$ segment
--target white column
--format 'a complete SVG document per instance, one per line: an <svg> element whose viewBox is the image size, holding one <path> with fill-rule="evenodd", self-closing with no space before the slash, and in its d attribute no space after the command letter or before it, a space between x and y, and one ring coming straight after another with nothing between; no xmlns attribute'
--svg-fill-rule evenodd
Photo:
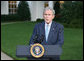
<svg viewBox="0 0 84 61"><path fill-rule="evenodd" d="M1 15L8 15L9 14L9 10L7 9L9 9L8 5L8 1L1 1Z"/></svg>
<svg viewBox="0 0 84 61"><path fill-rule="evenodd" d="M29 6L30 9L31 7L31 2L33 1L27 1Z"/></svg>
<svg viewBox="0 0 84 61"><path fill-rule="evenodd" d="M20 1L16 1L17 6L17 8Z"/></svg>
<svg viewBox="0 0 84 61"><path fill-rule="evenodd" d="M31 8L31 21L36 21L37 18L41 18L42 20L43 16L44 3L43 1L32 1L31 4L32 5Z"/></svg>
<svg viewBox="0 0 84 61"><path fill-rule="evenodd" d="M53 1L49 1L49 3L48 1L49 7L53 8Z"/></svg>

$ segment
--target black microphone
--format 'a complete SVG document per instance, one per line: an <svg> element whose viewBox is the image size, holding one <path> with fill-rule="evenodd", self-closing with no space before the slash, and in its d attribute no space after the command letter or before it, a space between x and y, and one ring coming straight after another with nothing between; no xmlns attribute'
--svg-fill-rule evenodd
<svg viewBox="0 0 84 61"><path fill-rule="evenodd" d="M44 35L41 35L40 38L39 43L41 44L42 43L44 39Z"/></svg>
<svg viewBox="0 0 84 61"><path fill-rule="evenodd" d="M34 43L38 43L38 34L36 34L33 40L34 40Z"/></svg>
<svg viewBox="0 0 84 61"><path fill-rule="evenodd" d="M34 40L33 38L35 44L36 43L40 43L41 44L42 43L44 39L44 35L39 36L41 35L36 34Z"/></svg>

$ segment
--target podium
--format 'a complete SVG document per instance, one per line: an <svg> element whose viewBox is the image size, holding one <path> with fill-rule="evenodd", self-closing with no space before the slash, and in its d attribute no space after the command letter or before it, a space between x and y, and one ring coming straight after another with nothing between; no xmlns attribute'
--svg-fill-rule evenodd
<svg viewBox="0 0 84 61"><path fill-rule="evenodd" d="M45 50L44 55L41 57L47 59L52 57L56 57L57 55L61 55L62 51L62 48L58 45L43 45L43 46ZM26 57L30 59L34 59L35 58L31 55L30 51L30 47L32 46L28 45L24 46L26 45L18 45L16 51L16 56L21 58L22 57ZM37 57L37 59L38 59L38 58Z"/></svg>

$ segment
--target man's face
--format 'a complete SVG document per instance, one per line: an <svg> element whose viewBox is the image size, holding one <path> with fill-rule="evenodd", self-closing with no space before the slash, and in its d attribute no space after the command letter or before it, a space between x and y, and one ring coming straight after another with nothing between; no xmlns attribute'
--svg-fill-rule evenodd
<svg viewBox="0 0 84 61"><path fill-rule="evenodd" d="M54 16L53 12L50 10L46 10L43 15L45 22L48 24L53 20Z"/></svg>

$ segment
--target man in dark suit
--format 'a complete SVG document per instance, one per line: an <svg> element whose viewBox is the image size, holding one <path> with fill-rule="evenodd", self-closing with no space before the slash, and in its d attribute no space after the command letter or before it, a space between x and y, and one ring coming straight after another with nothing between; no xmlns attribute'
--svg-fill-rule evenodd
<svg viewBox="0 0 84 61"><path fill-rule="evenodd" d="M64 40L64 35L63 34L64 30L62 29L64 29L63 25L62 25L58 23L53 21L55 15L55 11L51 8L50 7L46 7L44 10L43 15L44 21L41 23L39 23L35 25L33 33L29 43L30 45L34 44L34 40L33 40L37 34L38 35L40 36L38 37L43 37L44 35L44 38L41 44L44 45L60 45L58 46L62 47ZM60 56L55 56L57 57L50 58L53 60L60 60ZM39 41L40 41L40 40L39 39Z"/></svg>

